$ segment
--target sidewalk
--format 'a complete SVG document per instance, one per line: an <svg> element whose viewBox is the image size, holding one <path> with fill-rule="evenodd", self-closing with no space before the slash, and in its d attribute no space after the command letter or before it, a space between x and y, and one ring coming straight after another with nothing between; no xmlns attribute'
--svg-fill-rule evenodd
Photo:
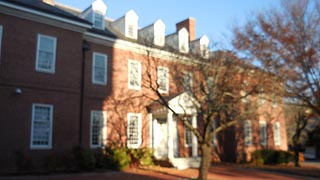
<svg viewBox="0 0 320 180"><path fill-rule="evenodd" d="M0 180L101 180L110 179L133 180L162 180L178 179L182 180L189 179L195 179L198 175L197 169L178 170L173 168L168 168L156 166L151 167L128 169L123 172L119 172L111 171L113 172L93 173L71 174L45 175L47 176L0 176ZM313 178L287 174L285 174L273 171L262 171L257 169L245 167L237 165L217 165L210 168L208 178L215 180L259 180L278 179L285 180L289 180L308 179L311 180L320 178Z"/></svg>

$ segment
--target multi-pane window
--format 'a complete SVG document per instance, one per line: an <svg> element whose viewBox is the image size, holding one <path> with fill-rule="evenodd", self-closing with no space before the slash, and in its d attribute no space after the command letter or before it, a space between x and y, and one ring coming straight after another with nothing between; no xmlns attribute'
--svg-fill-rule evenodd
<svg viewBox="0 0 320 180"><path fill-rule="evenodd" d="M280 124L279 122L275 122L273 125L273 129L274 143L275 146L280 146L281 144L281 137Z"/></svg>
<svg viewBox="0 0 320 180"><path fill-rule="evenodd" d="M50 73L54 73L55 72L56 52L56 41L57 41L55 37L48 36L39 34L38 37L37 47L36 66L36 70L38 71Z"/></svg>
<svg viewBox="0 0 320 180"><path fill-rule="evenodd" d="M185 126L184 128L185 142L185 146L190 147L192 146L192 131L188 128ZM190 117L186 119L191 125L192 123L192 118Z"/></svg>
<svg viewBox="0 0 320 180"><path fill-rule="evenodd" d="M248 146L252 144L252 127L251 122L250 120L246 120L245 122L244 120L244 142L246 146Z"/></svg>
<svg viewBox="0 0 320 180"><path fill-rule="evenodd" d="M32 109L32 117L31 138L31 148L34 149L50 149L52 145L52 137L53 111L53 107L52 105L42 104L33 104Z"/></svg>
<svg viewBox="0 0 320 180"><path fill-rule="evenodd" d="M2 38L3 30L3 26L0 25L0 65L1 63L1 56L2 42Z"/></svg>
<svg viewBox="0 0 320 180"><path fill-rule="evenodd" d="M133 38L135 34L134 31L135 31L135 27L134 24L130 23L128 25L128 37L129 37Z"/></svg>
<svg viewBox="0 0 320 180"><path fill-rule="evenodd" d="M141 114L131 113L129 113L127 118L127 144L128 148L139 148L139 147L141 143Z"/></svg>
<svg viewBox="0 0 320 180"><path fill-rule="evenodd" d="M208 48L206 44L201 44L200 46L201 56L203 57L207 57L208 55Z"/></svg>
<svg viewBox="0 0 320 180"><path fill-rule="evenodd" d="M93 53L93 59L92 82L95 84L99 84L103 85L107 84L107 56L103 54L97 53Z"/></svg>
<svg viewBox="0 0 320 180"><path fill-rule="evenodd" d="M185 71L183 79L183 83L184 91L187 92L191 93L192 91L193 80L192 77L192 73L186 72Z"/></svg>
<svg viewBox="0 0 320 180"><path fill-rule="evenodd" d="M260 144L264 146L268 145L267 144L267 125L266 121L259 121L259 126L260 140Z"/></svg>
<svg viewBox="0 0 320 180"><path fill-rule="evenodd" d="M157 77L158 89L160 93L168 93L169 91L169 82L168 75L169 77L169 72L168 68L164 67L158 67L157 72Z"/></svg>
<svg viewBox="0 0 320 180"><path fill-rule="evenodd" d="M102 14L95 12L93 18L94 16L93 22L93 26L96 28L100 29L104 29L104 18Z"/></svg>
<svg viewBox="0 0 320 180"><path fill-rule="evenodd" d="M128 86L130 90L131 89L140 90L141 88L141 63L137 61L131 60L129 60L128 65L128 84L129 82Z"/></svg>
<svg viewBox="0 0 320 180"><path fill-rule="evenodd" d="M101 146L105 145L106 139L106 112L102 111L91 111L91 139L90 137L91 143L91 147L93 148L98 147L103 147Z"/></svg>

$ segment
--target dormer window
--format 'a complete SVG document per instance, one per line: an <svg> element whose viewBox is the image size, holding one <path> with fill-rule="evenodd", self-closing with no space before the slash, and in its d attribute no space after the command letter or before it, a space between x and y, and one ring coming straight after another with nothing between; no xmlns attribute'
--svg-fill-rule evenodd
<svg viewBox="0 0 320 180"><path fill-rule="evenodd" d="M184 28L182 28L179 32L178 37L179 35L178 39L179 43L179 51L183 53L188 53L189 51L189 36L188 31Z"/></svg>
<svg viewBox="0 0 320 180"><path fill-rule="evenodd" d="M127 32L128 37L134 38L135 32L134 34L135 28L133 24L128 24L128 29L127 27L128 32L128 34Z"/></svg>
<svg viewBox="0 0 320 180"><path fill-rule="evenodd" d="M97 28L98 29L104 29L104 19L103 15L98 12L95 12L93 16L93 27Z"/></svg>
<svg viewBox="0 0 320 180"><path fill-rule="evenodd" d="M132 10L130 10L122 17L112 22L111 25L112 27L124 36L131 39L138 39L138 20L139 18L136 13Z"/></svg>
<svg viewBox="0 0 320 180"><path fill-rule="evenodd" d="M164 46L165 42L165 24L159 19L154 23L146 27L139 30L139 39L142 43L146 43L151 45L162 46L160 47Z"/></svg>
<svg viewBox="0 0 320 180"><path fill-rule="evenodd" d="M138 17L136 13L132 10L131 10L127 12L125 16L125 25L126 31L125 29L126 33L125 36L129 38L136 39L137 39L138 35Z"/></svg>
<svg viewBox="0 0 320 180"><path fill-rule="evenodd" d="M104 18L106 14L107 8L106 4L102 1L104 0L94 0L94 1L91 6L82 12L79 16L82 18L83 18L92 23L92 27L98 29L104 30L105 28L105 23Z"/></svg>

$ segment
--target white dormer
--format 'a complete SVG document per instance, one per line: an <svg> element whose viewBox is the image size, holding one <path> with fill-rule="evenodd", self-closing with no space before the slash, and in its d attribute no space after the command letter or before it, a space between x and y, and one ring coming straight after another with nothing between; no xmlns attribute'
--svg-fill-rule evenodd
<svg viewBox="0 0 320 180"><path fill-rule="evenodd" d="M179 30L178 35L178 43L179 51L183 53L188 53L189 51L189 34L186 28L181 28L183 29Z"/></svg>
<svg viewBox="0 0 320 180"><path fill-rule="evenodd" d="M164 46L165 42L165 25L162 20L158 19L155 23L140 30L139 31L139 39L144 43L152 43L153 45L160 46Z"/></svg>
<svg viewBox="0 0 320 180"><path fill-rule="evenodd" d="M204 35L200 38L195 40L190 43L190 46L192 53L197 54L202 56L200 57L207 58L209 54L209 41L208 37Z"/></svg>
<svg viewBox="0 0 320 180"><path fill-rule="evenodd" d="M106 4L102 1L104 0L95 0L90 7L80 14L80 18L81 17L91 22L94 28L95 28L103 30L105 29L105 22L104 18L106 14L107 8Z"/></svg>
<svg viewBox="0 0 320 180"><path fill-rule="evenodd" d="M122 17L111 23L114 29L118 30L121 34L128 38L135 39L139 38L138 37L138 20L139 18L136 13L132 10L130 10Z"/></svg>
<svg viewBox="0 0 320 180"><path fill-rule="evenodd" d="M189 34L186 28L181 28L177 33L169 35L166 38L166 42L169 46L170 47L175 49L179 51L180 52L185 53L189 53Z"/></svg>

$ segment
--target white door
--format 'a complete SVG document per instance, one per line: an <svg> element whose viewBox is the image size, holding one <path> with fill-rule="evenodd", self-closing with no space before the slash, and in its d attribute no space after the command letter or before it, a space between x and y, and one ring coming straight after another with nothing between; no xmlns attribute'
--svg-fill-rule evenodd
<svg viewBox="0 0 320 180"><path fill-rule="evenodd" d="M154 140L155 156L158 159L164 159L168 157L168 136L167 132L168 128L166 119L156 119L158 120L154 120L154 132L153 136Z"/></svg>

